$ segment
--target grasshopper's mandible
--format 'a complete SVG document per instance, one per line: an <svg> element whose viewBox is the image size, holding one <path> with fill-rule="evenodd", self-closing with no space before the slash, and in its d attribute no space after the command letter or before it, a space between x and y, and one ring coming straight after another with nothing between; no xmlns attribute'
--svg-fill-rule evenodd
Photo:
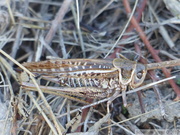
<svg viewBox="0 0 180 135"><path fill-rule="evenodd" d="M110 60L86 59L55 59L38 62L33 62L21 64L25 67L30 71L36 76L40 76L43 79L56 83L60 85L61 92L66 94L79 96L93 98L100 98L111 97L111 101L108 101L108 106L117 96L122 91L124 105L126 106L126 97L125 92L128 85L132 88L137 87L142 84L145 78L147 72L146 65L145 65L132 61L125 59L117 58L112 61ZM25 80L20 78L21 83L24 88L28 88L24 84ZM69 87L74 88L70 90L64 88Z"/></svg>

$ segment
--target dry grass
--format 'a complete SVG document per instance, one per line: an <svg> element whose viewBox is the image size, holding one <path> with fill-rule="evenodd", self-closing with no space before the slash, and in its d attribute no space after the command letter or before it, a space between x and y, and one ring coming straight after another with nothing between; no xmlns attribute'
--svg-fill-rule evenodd
<svg viewBox="0 0 180 135"><path fill-rule="evenodd" d="M180 58L180 29L179 25L180 21L179 16L180 3L176 0L169 1L169 0L134 1L108 0L67 0L61 1L41 0L17 1L1 0L0 5L0 54L0 67L1 89L0 96L1 100L0 123L0 133L7 135L11 134L16 135L30 135L62 134L66 132L69 134L79 132L86 132L87 135L96 134L107 134L107 120L110 116L106 112L106 103L107 99L100 101L91 101L93 105L87 105L58 96L51 93L48 94L41 91L37 84L33 74L27 71L30 77L36 86L38 92L32 91L25 91L19 87L16 72L14 68L19 67L25 70L19 63L44 60L49 56L67 59L74 58L90 58L111 59L118 57L119 53L130 59L147 63L176 59ZM180 90L176 82L180 82L179 66L170 69L161 71L151 72L149 74L153 81L157 83L157 80L170 77L169 71L172 75L176 75L177 79L162 83L158 86L151 83L151 79L147 77L145 83L152 85L154 91L150 89L142 92L144 96L143 98L140 93L136 94L135 90L128 94L128 102L132 104L128 109L123 108L121 98L115 101L112 110L111 120L113 134L135 134L135 130L139 132L143 129L179 129L180 124L179 117L180 106L177 103L180 98ZM131 6L131 12L128 7L129 3ZM171 100L175 98L176 102ZM140 98L140 103L137 99ZM166 6L170 9L169 11Z"/></svg>

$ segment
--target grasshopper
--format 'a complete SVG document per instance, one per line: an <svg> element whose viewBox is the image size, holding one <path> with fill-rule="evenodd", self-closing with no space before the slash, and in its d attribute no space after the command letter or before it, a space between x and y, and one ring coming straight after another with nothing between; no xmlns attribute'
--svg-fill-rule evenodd
<svg viewBox="0 0 180 135"><path fill-rule="evenodd" d="M107 110L109 113L109 106L112 101L117 97L120 92L122 92L122 96L124 105L125 107L127 105L126 98L126 90L129 85L132 89L140 86L143 82L146 76L148 70L160 68L165 67L180 65L180 59L176 60L161 62L159 63L143 64L132 61L127 59L117 58L113 60L86 59L55 59L37 62L22 63L24 64L21 64L36 76L40 76L42 79L59 84L58 91L67 95L72 95L81 97L96 98L100 99L107 97L111 97L107 104ZM23 74L21 72L19 79L21 84L23 88L27 89L31 89L36 87L28 84L26 79L22 78Z"/></svg>

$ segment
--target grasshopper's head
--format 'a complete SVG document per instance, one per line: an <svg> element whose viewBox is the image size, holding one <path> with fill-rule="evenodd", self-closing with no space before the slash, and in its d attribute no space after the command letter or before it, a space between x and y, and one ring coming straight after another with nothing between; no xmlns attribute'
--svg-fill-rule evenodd
<svg viewBox="0 0 180 135"><path fill-rule="evenodd" d="M145 65L138 63L136 65L135 71L130 84L131 88L135 88L141 85L143 82L146 76L147 70Z"/></svg>
<svg viewBox="0 0 180 135"><path fill-rule="evenodd" d="M115 68L119 71L119 80L120 86L121 84L124 88L124 86L128 86L128 85L132 87L130 88L134 88L137 87L142 84L145 78L147 70L146 71L146 66L142 64L137 63L137 62L125 59L123 59L117 58L113 60L113 64Z"/></svg>

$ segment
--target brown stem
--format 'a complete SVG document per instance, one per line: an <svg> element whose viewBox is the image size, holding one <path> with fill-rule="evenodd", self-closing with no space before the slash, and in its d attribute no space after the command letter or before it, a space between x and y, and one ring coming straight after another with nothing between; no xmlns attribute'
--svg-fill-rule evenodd
<svg viewBox="0 0 180 135"><path fill-rule="evenodd" d="M58 29L59 24L61 23L66 13L67 12L72 1L73 0L64 0L64 2L63 2L61 7L58 12L56 17L55 18L52 22L51 28L50 29L48 33L45 38L46 43L49 44L50 44L55 34Z"/></svg>
<svg viewBox="0 0 180 135"><path fill-rule="evenodd" d="M158 62L161 62L161 60L159 56L155 53L155 51L148 40L145 34L139 25L135 18L136 17L132 17L131 22L136 29L136 30L138 33L141 39L142 40L149 51L154 59ZM180 99L180 90L178 86L177 86L173 80L169 80L169 82L172 87L177 95L176 100ZM131 9L129 3L129 1L127 0L123 0L123 2L125 6L127 13L128 14L132 13L131 12ZM162 68L162 70L166 77L170 77L171 76L167 69L166 68Z"/></svg>
<svg viewBox="0 0 180 135"><path fill-rule="evenodd" d="M160 108L161 108L161 112L163 112L164 111L162 106L163 106L160 94L159 95L159 91L157 85L154 85L153 88L156 94ZM158 80L156 76L155 77L155 72L152 70L150 70L148 71L149 75L153 81L154 82ZM140 105L141 105L141 111L144 111L142 109L144 109L144 104L142 102L141 95L140 91L141 92L140 90L138 94ZM142 54L141 53L140 47L136 44L135 45L135 49L137 53L138 51L138 54ZM147 61L144 59L140 59L141 63L146 64L147 64Z"/></svg>
<svg viewBox="0 0 180 135"><path fill-rule="evenodd" d="M142 14L146 6L147 0L143 0L139 1L139 3L137 9L135 13L135 16L138 22L141 20ZM109 56L107 57L110 58L116 58L116 54L120 52L122 48L116 48L113 53ZM126 33L131 32L134 28L135 27L131 24L126 31ZM125 36L124 35L122 39L126 39L130 36L126 35ZM125 46L123 45L125 44L121 44L121 47Z"/></svg>
<svg viewBox="0 0 180 135"><path fill-rule="evenodd" d="M82 115L81 122L83 123L85 120L90 109L91 108L85 108L87 109L83 109L82 112L81 117ZM77 132L81 132L82 128L82 124L81 126L80 125L76 131ZM90 103L94 102L92 101L94 100L89 98L86 100Z"/></svg>
<svg viewBox="0 0 180 135"><path fill-rule="evenodd" d="M144 113L145 113L144 105L142 99L142 98L141 94L142 96L141 91L138 91L137 93L139 102L140 104L141 112Z"/></svg>

